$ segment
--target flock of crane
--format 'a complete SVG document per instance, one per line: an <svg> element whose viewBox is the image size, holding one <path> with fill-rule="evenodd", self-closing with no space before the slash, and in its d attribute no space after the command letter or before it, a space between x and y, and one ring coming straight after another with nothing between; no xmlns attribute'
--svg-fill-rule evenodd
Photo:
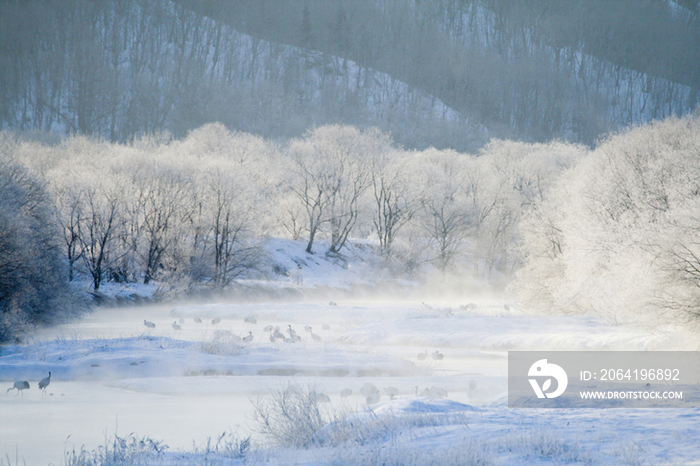
<svg viewBox="0 0 700 466"><path fill-rule="evenodd" d="M273 343L280 341L287 343L295 343L303 340L289 324L285 330L286 334L282 333L280 326L267 325L262 332L268 333L269 341ZM381 394L378 388L370 383L366 383L358 392L364 397L367 405L377 404L381 398ZM415 396L422 396L436 398L445 398L449 395L445 389L438 387L425 388L421 390L416 385L415 390ZM426 360L430 356L433 360L440 361L444 359L444 355L437 350L429 354L427 349L417 355L417 359L421 361ZM384 387L384 394L392 400L399 395L399 390L395 387ZM306 325L304 329L313 341L321 343L322 339L318 334L314 333L312 326ZM331 402L330 397L323 393L316 393L316 403L323 403ZM346 398L353 395L353 389L347 388L340 391L340 398ZM185 321L181 317L180 321L174 321L171 327L175 330L181 330ZM249 331L248 335L240 339L243 342L248 343L254 341L254 335ZM257 324L256 318L252 315L244 318L244 322L248 324ZM144 325L149 328L155 328L155 324L144 320ZM221 319L217 317L211 321L213 325L218 324ZM323 331L329 331L330 327L323 323ZM194 318L195 323L202 323L201 318Z"/></svg>
<svg viewBox="0 0 700 466"><path fill-rule="evenodd" d="M366 404L370 405L378 403L381 398L381 392L373 383L365 383L359 390L359 394L365 397ZM415 390L415 397L447 398L448 394L445 389L438 387L432 387L421 390L416 385ZM400 394L399 389L392 386L382 388L391 401ZM330 397L322 393L316 393L316 403L325 403L330 402ZM340 398L346 398L352 396L353 390L349 388L345 388L340 393Z"/></svg>
<svg viewBox="0 0 700 466"><path fill-rule="evenodd" d="M8 394L10 390L16 389L17 391L16 396L21 393L23 394L23 390L31 388L28 381L18 381L14 383L13 387L12 387L7 390ZM41 390L43 395L46 395L46 389L50 383L51 375L50 371L48 377L43 378L38 384L38 388Z"/></svg>
<svg viewBox="0 0 700 466"><path fill-rule="evenodd" d="M268 325L262 331L268 333L269 341L273 343L280 341L287 343L295 343L303 341L290 324L286 330L287 335L283 334L279 326ZM380 392L372 383L366 383L359 391L365 398L368 405L377 403L380 398ZM421 391L415 386L415 396L426 396L443 398L447 397L447 392L443 389L436 387L426 388ZM30 388L29 381L17 381L7 392L16 388L17 395ZM306 325L304 329L313 341L320 343L322 339L318 334L314 333L312 326ZM49 376L41 380L38 385L43 394L46 395L46 387L50 384L51 372L49 372ZM392 387L384 387L385 394L391 399L399 394L398 388ZM185 320L180 317L179 322L175 320L171 326L175 331L181 331ZM254 339L254 334L250 330L247 336L240 338L243 343L251 343ZM318 393L316 402L330 402L330 398L326 394ZM444 355L437 350L429 355L434 360L443 360ZM352 395L352 389L346 388L340 392L341 399ZM428 350L417 354L417 359L421 361L428 359ZM252 315L244 318L244 322L250 324L257 324L256 318ZM150 329L155 329L157 324L143 319L144 326ZM217 317L211 320L212 326L221 323L221 318ZM198 324L204 323L200 317L194 317L194 322ZM331 329L326 323L322 327L326 332Z"/></svg>
<svg viewBox="0 0 700 466"><path fill-rule="evenodd" d="M267 325L262 331L269 334L269 340L273 343L280 341L288 343L295 343L303 340L292 327L290 324L286 330L288 336L281 332L281 328L278 326ZM318 334L314 333L311 326L306 325L304 328L312 340L319 343L323 340ZM172 329L178 331L182 331L182 326L185 322L185 318L181 318L171 324ZM248 335L241 338L242 342L248 343L254 341L254 335L250 330ZM257 319L252 315L244 318L244 322L248 324L257 324ZM144 326L150 329L156 329L156 323L144 320ZM211 320L212 325L216 325L221 322L221 318L217 317ZM201 324L203 322L201 318L197 317L193 319L195 323ZM326 331L330 331L330 326L323 324L322 328Z"/></svg>
<svg viewBox="0 0 700 466"><path fill-rule="evenodd" d="M286 330L288 336L281 332L280 326L267 325L262 331L269 334L269 341L273 343L280 341L287 343L295 343L300 342L303 340L289 324ZM314 333L311 326L307 325L303 328L309 335L313 341L320 343L322 339L318 334ZM185 320L180 317L179 322L175 320L171 326L175 331L181 331ZM429 355L433 360L440 361L444 359L444 355L437 350ZM249 343L254 340L254 336L250 330L248 335L239 339L245 343ZM417 354L417 359L421 361L428 359L428 349L423 352ZM257 319L251 315L244 318L244 322L250 324L257 324ZM144 319L144 324L147 328L154 329L157 325ZM211 320L212 325L216 325L221 322L221 318L217 317ZM202 319L198 317L193 319L195 323L202 324ZM324 331L329 331L330 327L324 323L322 327Z"/></svg>

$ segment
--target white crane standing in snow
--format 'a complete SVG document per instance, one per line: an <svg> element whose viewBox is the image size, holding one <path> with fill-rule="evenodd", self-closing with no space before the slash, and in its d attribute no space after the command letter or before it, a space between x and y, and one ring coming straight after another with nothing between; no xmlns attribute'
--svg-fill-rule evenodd
<svg viewBox="0 0 700 466"><path fill-rule="evenodd" d="M144 324L147 328L151 328L152 329L156 327L155 323L147 321L144 318Z"/></svg>
<svg viewBox="0 0 700 466"><path fill-rule="evenodd" d="M290 334L290 338L295 342L297 342L301 341L301 337L292 329L291 325L288 325L288 333Z"/></svg>
<svg viewBox="0 0 700 466"><path fill-rule="evenodd" d="M313 340L317 342L321 342L321 337L313 332L312 329L312 327L307 325L306 327L305 325L305 330L309 333Z"/></svg>
<svg viewBox="0 0 700 466"><path fill-rule="evenodd" d="M273 326L271 325L267 325L263 330L263 332L269 332L269 340L273 343L275 343L275 339L276 340L272 333L273 331Z"/></svg>
<svg viewBox="0 0 700 466"><path fill-rule="evenodd" d="M181 326L176 322L178 321L174 321L172 325L172 328L175 330L182 330Z"/></svg>

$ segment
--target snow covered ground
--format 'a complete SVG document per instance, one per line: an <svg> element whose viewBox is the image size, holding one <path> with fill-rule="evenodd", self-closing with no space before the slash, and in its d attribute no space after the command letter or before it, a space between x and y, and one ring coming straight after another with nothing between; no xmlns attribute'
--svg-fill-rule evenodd
<svg viewBox="0 0 700 466"><path fill-rule="evenodd" d="M116 436L123 438L147 437L168 446L163 454L139 444L152 455L149 464L484 464L629 464L700 465L700 412L695 409L661 409L555 410L511 409L507 408L507 350L696 350L698 341L673 329L648 330L609 324L591 316L535 316L518 307L496 299L424 300L407 293L392 300L298 299L293 302L276 302L157 305L97 310L76 322L40 331L26 344L0 348L0 464L64 465L64 451L94 450ZM318 432L316 447L305 449L266 444L253 419L253 401L288 387L290 383L328 395L330 402L324 409L353 413ZM251 435L255 446L241 459L211 447L223 432L241 439ZM291 326L302 339L299 343L271 342L268 324L284 332ZM379 389L380 399L370 406L360 391L368 383ZM30 388L20 393L9 389L17 380L28 380ZM51 371L51 382L44 395L36 385ZM341 424L345 437L339 441L333 428ZM310 326L321 342L314 340L304 326ZM391 386L399 392L392 400L387 393ZM349 397L340 397L345 389L353 390ZM155 328L145 327L144 320L155 323ZM241 340L252 333L252 342Z"/></svg>

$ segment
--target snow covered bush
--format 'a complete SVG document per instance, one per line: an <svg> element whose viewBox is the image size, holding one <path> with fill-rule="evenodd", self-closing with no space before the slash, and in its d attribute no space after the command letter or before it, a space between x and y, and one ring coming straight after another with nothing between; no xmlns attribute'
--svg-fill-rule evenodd
<svg viewBox="0 0 700 466"><path fill-rule="evenodd" d="M119 437L115 435L111 441L106 441L104 445L93 451L88 451L83 447L80 451L72 450L65 453L64 464L68 466L98 466L121 465L145 465L152 464L156 460L161 459L168 447L157 441L147 438L139 438L131 434L126 437Z"/></svg>
<svg viewBox="0 0 700 466"><path fill-rule="evenodd" d="M202 342L202 350L207 353L219 355L230 356L237 355L240 351L241 338L227 330L215 330L212 336Z"/></svg>
<svg viewBox="0 0 700 466"><path fill-rule="evenodd" d="M286 388L273 390L270 396L265 398L259 398L253 402L254 409L253 418L257 423L260 433L276 444L285 447L307 448L313 444L316 433L333 420L332 413L323 407L319 401L319 395L313 387L305 388L290 383Z"/></svg>

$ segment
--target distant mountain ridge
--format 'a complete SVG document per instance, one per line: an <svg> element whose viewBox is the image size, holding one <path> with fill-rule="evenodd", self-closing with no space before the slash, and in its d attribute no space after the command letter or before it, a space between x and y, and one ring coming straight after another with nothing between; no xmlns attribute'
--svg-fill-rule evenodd
<svg viewBox="0 0 700 466"><path fill-rule="evenodd" d="M493 137L537 141L561 139L592 144L602 134L618 127L692 112L698 105L700 37L697 2L653 2L585 0L496 2L491 0L442 0L409 4L395 0L321 0L307 3L285 0L149 0L143 1L32 0L0 2L0 128L53 131L97 135L112 141L126 141L141 134L168 132L179 138L208 121L222 121L227 127L281 140L300 135L310 127L334 122L361 127L378 126L407 148L439 147L473 152Z"/></svg>

